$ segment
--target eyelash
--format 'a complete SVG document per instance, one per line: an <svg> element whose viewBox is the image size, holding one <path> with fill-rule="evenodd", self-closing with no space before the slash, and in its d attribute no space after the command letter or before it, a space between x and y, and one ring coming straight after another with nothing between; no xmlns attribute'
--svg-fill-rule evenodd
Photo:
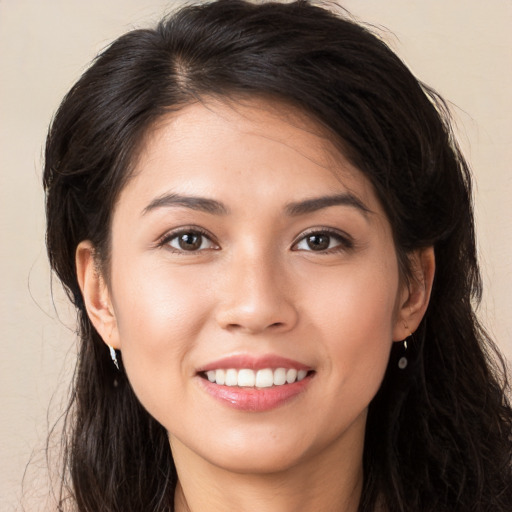
<svg viewBox="0 0 512 512"><path fill-rule="evenodd" d="M215 250L219 248L213 237L208 231L196 226L187 227L181 228L165 234L157 243L157 247L164 247L177 254L192 254L197 253L203 250ZM170 244L171 241L183 235L195 235L209 240L216 247L207 249L193 250L188 251L184 249L173 248Z"/></svg>
<svg viewBox="0 0 512 512"><path fill-rule="evenodd" d="M165 247L177 254L196 254L205 250L216 250L219 248L212 235L202 228L195 226L180 228L178 230L167 233L156 243L158 247ZM329 246L333 238L337 240L338 244L334 247L316 251L312 249L304 252L315 252L319 254L329 254L341 252L353 249L355 244L351 236L345 233L330 229L315 228L301 234L299 238L292 244L292 250L296 251L305 250L296 248L300 243L306 241L308 237L317 236L324 236L329 237ZM195 235L207 239L217 247L212 248L192 250L180 249L171 246L169 242L183 235Z"/></svg>
<svg viewBox="0 0 512 512"><path fill-rule="evenodd" d="M292 249L298 246L302 242L306 241L308 237L315 236L326 236L330 238L329 245L333 238L337 240L338 244L334 247L316 251L312 250L305 252L315 252L319 254L331 254L345 251L353 249L355 245L353 239L346 233L331 229L323 228L315 228L301 234L297 241L292 244ZM302 249L294 249L298 251Z"/></svg>

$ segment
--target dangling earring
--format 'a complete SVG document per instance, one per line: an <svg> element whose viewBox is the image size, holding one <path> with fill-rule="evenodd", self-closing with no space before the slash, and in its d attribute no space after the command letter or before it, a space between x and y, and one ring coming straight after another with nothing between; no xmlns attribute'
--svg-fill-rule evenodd
<svg viewBox="0 0 512 512"><path fill-rule="evenodd" d="M403 355L400 358L398 362L398 367L400 370L404 370L408 365L407 351L408 349L408 339L412 337L412 333L409 329L408 325L405 321L404 326L407 331L409 331L409 336L406 337L402 342L403 349L402 351Z"/></svg>
<svg viewBox="0 0 512 512"><path fill-rule="evenodd" d="M118 370L120 370L119 364L117 359L117 355L115 350L112 346L108 345L110 353L110 356L113 362L117 369Z"/></svg>
<svg viewBox="0 0 512 512"><path fill-rule="evenodd" d="M120 370L119 364L117 359L117 355L115 349L108 343L107 342L108 349L109 347L110 356L113 362L117 369L118 370ZM108 341L110 342L112 336L113 328L114 330L114 325L112 324L109 335L108 336Z"/></svg>
<svg viewBox="0 0 512 512"><path fill-rule="evenodd" d="M407 338L402 341L403 349L403 354L400 358L398 362L398 367L400 370L404 370L407 366L408 364L408 360L406 354L408 346L407 343Z"/></svg>

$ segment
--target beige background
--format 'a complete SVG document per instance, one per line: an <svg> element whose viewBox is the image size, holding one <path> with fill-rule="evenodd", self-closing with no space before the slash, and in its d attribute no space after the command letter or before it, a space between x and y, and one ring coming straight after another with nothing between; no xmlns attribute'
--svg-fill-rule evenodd
<svg viewBox="0 0 512 512"><path fill-rule="evenodd" d="M2 348L0 363L0 511L14 510L19 499L23 472L32 454L26 495L29 503L28 510L40 510L36 505L47 491L47 485L33 480L44 464L44 446L48 427L61 411L63 393L67 388L74 357L73 317L56 283L52 301L44 244L44 207L40 180L43 142L48 123L61 98L97 52L115 37L133 27L144 26L178 2L159 0L0 0L0 333ZM512 359L512 174L512 143L512 0L347 0L343 4L362 20L386 27L392 32L383 35L420 78L433 86L452 103L461 142L474 169L476 180L476 203L479 245L485 284L485 295L481 313L508 358Z"/></svg>

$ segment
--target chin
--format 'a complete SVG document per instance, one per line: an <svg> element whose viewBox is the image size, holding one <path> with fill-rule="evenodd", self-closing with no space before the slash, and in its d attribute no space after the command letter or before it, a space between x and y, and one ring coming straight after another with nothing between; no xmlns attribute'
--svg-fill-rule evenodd
<svg viewBox="0 0 512 512"><path fill-rule="evenodd" d="M285 472L298 465L303 455L297 453L297 450L276 450L270 447L265 448L258 446L251 449L243 450L234 450L234 452L226 453L221 456L211 459L211 463L231 473L240 474L266 475Z"/></svg>

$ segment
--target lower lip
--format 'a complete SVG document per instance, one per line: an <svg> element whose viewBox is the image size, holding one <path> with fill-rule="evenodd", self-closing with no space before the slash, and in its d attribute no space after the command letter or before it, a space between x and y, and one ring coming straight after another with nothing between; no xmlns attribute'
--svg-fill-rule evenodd
<svg viewBox="0 0 512 512"><path fill-rule="evenodd" d="M283 405L305 391L312 379L312 375L308 375L301 381L290 384L265 388L247 388L232 386L218 385L200 377L201 384L208 394L235 409L252 412L262 412L274 409Z"/></svg>

